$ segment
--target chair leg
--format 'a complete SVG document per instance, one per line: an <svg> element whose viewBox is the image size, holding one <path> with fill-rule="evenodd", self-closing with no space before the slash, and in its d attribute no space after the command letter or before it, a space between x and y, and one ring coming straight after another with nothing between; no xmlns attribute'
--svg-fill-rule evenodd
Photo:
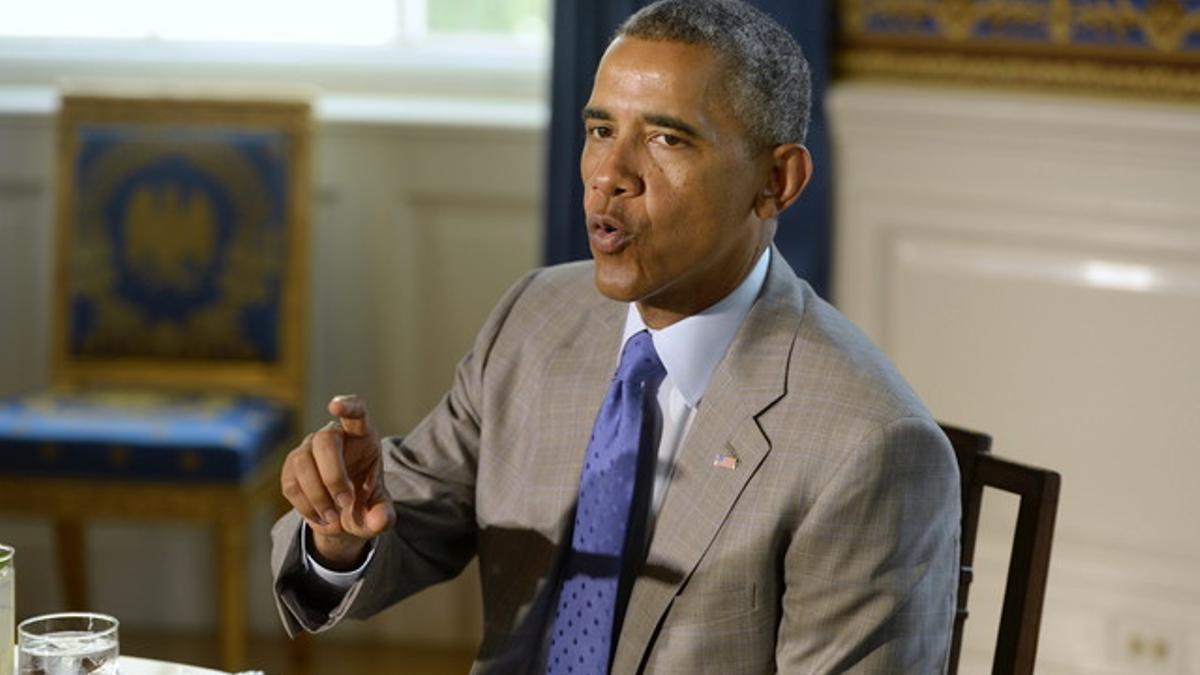
<svg viewBox="0 0 1200 675"><path fill-rule="evenodd" d="M221 667L226 671L235 672L245 668L247 645L246 598L247 586L246 580L247 566L247 529L243 520L237 513L219 520L216 530L216 579L218 591L218 630L220 646Z"/></svg>
<svg viewBox="0 0 1200 675"><path fill-rule="evenodd" d="M306 632L300 632L288 642L289 659L293 675L309 675L312 671L312 657L311 648L312 636Z"/></svg>
<svg viewBox="0 0 1200 675"><path fill-rule="evenodd" d="M63 583L63 600L67 611L87 611L88 595L86 569L86 554L83 524L79 519L63 518L55 521L56 549L61 578Z"/></svg>

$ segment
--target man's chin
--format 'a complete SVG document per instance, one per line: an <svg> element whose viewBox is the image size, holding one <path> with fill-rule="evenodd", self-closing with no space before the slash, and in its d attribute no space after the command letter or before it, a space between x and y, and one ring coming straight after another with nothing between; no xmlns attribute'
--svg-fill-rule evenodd
<svg viewBox="0 0 1200 675"><path fill-rule="evenodd" d="M597 289L604 296L612 300L622 302L635 302L644 295L636 279L629 279L627 275L613 274L613 270L609 270L601 263L597 263L595 270L594 282Z"/></svg>
<svg viewBox="0 0 1200 675"><path fill-rule="evenodd" d="M597 280L596 287L601 294L607 298L615 301L628 303L637 301L640 296L627 287L605 284Z"/></svg>

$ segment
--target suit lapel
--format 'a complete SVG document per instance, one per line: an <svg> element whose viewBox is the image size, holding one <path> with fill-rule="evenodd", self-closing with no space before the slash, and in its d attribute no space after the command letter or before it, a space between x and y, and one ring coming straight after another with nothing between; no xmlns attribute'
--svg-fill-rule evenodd
<svg viewBox="0 0 1200 675"><path fill-rule="evenodd" d="M788 360L803 310L795 275L774 249L766 285L714 374L679 453L642 570L635 581L613 661L612 672L637 672L657 628L671 603L711 543L744 488L770 450L770 442L757 423L756 417L785 393ZM713 466L717 454L736 458L735 468Z"/></svg>
<svg viewBox="0 0 1200 675"><path fill-rule="evenodd" d="M564 336L564 344L547 355L546 371L539 403L538 436L539 458L532 466L532 485L552 487L545 495L549 500L538 500L534 519L551 527L556 540L568 528L573 515L583 461L594 421L616 367L625 304L606 302L590 309L585 325Z"/></svg>

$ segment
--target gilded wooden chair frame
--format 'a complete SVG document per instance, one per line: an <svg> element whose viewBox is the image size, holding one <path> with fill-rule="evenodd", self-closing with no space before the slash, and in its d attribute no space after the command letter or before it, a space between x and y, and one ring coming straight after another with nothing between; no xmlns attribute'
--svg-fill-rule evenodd
<svg viewBox="0 0 1200 675"><path fill-rule="evenodd" d="M312 122L309 103L299 100L238 100L218 98L134 97L76 94L63 97L58 123L57 212L52 377L55 388L70 390L102 385L221 391L262 395L275 400L297 414L304 400L305 316L307 297ZM67 342L71 239L76 215L72 173L78 148L77 127L87 123L206 125L277 130L286 134L291 150L287 183L287 264L281 289L280 356L273 363L221 362L165 362L161 359L84 359L71 356ZM92 481L54 478L0 477L0 510L45 514L54 520L56 545L66 605L74 610L88 607L84 521L91 518L107 518L181 521L210 528L214 540L219 661L223 669L234 671L247 667L247 588L249 528L254 510L264 504L280 506L278 475L285 448L279 448L242 483L182 484L147 481Z"/></svg>

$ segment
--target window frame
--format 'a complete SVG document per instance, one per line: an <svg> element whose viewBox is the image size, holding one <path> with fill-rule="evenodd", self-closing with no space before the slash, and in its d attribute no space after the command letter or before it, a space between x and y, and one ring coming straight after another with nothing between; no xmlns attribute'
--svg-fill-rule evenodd
<svg viewBox="0 0 1200 675"><path fill-rule="evenodd" d="M57 91L81 85L90 88L107 85L182 91L190 88L248 91L263 89L311 92L317 104L318 118L351 121L439 123L444 115L455 125L543 127L548 118L546 96L550 56L550 44L535 45L495 34L429 34L419 38L403 37L398 43L374 47L272 43L230 43L129 39L0 37L0 112L52 112ZM505 109L493 123L496 104Z"/></svg>

